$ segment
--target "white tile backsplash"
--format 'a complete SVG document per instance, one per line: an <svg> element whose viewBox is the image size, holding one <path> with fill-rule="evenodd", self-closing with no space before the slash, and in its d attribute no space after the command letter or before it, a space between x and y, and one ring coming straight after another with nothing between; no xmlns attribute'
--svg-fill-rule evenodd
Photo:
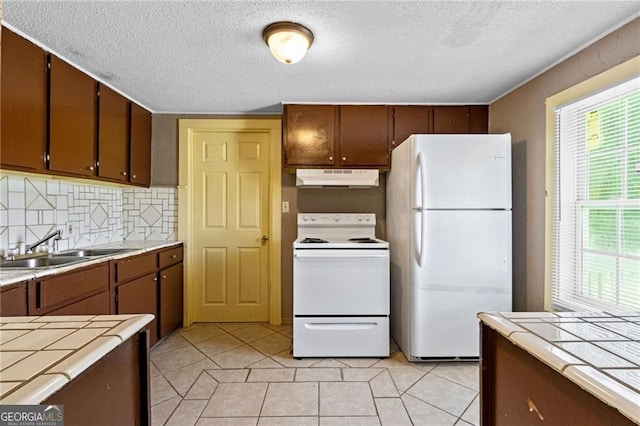
<svg viewBox="0 0 640 426"><path fill-rule="evenodd" d="M17 247L23 252L27 245L58 229L63 229L63 238L59 243L59 250L84 247L127 240L174 240L177 236L177 192L175 188L124 188L75 183L54 179L1 173L0 178L0 250Z"/></svg>

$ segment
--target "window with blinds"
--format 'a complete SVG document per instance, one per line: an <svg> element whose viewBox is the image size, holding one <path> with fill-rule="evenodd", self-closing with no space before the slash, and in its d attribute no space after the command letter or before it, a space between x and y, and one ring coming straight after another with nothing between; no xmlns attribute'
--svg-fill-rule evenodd
<svg viewBox="0 0 640 426"><path fill-rule="evenodd" d="M555 200L553 212L552 279L552 307L561 310L592 310L619 311L640 310L640 76L613 87L556 108Z"/></svg>

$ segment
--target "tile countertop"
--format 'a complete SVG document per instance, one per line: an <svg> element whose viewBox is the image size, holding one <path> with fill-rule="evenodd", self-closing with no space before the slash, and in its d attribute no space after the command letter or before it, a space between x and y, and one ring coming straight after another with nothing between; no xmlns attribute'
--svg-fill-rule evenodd
<svg viewBox="0 0 640 426"><path fill-rule="evenodd" d="M633 312L615 315L603 312L506 312L502 313L479 313L478 318L485 324L519 347L523 349L585 390L616 409L636 423L640 425L640 312Z"/></svg>
<svg viewBox="0 0 640 426"><path fill-rule="evenodd" d="M132 251L105 256L87 258L85 261L57 267L53 267L34 269L25 268L15 269L4 269L0 267L0 286L7 285L42 277L70 271L74 269L104 262L110 260L122 258L142 254L147 252L179 245L184 243L181 241L156 241L147 240L145 241L128 241L88 247L69 249L68 251L74 250L91 249L103 249L107 248L116 249L129 249Z"/></svg>
<svg viewBox="0 0 640 426"><path fill-rule="evenodd" d="M135 315L112 315L17 317L0 317L0 404L39 404L53 394L123 342L127 340L154 319L152 314L137 314Z"/></svg>

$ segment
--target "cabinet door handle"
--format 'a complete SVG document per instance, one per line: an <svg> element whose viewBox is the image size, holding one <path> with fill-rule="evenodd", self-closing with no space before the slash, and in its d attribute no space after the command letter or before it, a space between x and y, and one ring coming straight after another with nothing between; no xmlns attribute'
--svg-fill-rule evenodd
<svg viewBox="0 0 640 426"><path fill-rule="evenodd" d="M127 172L125 171L121 173L123 176L127 176Z"/></svg>
<svg viewBox="0 0 640 426"><path fill-rule="evenodd" d="M91 166L88 167L88 170L92 171L96 168L95 167L91 165Z"/></svg>
<svg viewBox="0 0 640 426"><path fill-rule="evenodd" d="M166 279L167 278L165 274L164 276L163 274L162 279Z"/></svg>
<svg viewBox="0 0 640 426"><path fill-rule="evenodd" d="M171 255L172 260L173 259L176 259L178 257L176 256L178 255L175 254Z"/></svg>
<svg viewBox="0 0 640 426"><path fill-rule="evenodd" d="M153 280L154 282L158 280L157 277L154 277Z"/></svg>
<svg viewBox="0 0 640 426"><path fill-rule="evenodd" d="M43 293L42 282L38 281L36 285L36 310L38 310L42 309L42 300L44 296Z"/></svg>
<svg viewBox="0 0 640 426"><path fill-rule="evenodd" d="M329 161L333 161L333 156L329 156Z"/></svg>
<svg viewBox="0 0 640 426"><path fill-rule="evenodd" d="M130 177L132 177L132 179L136 179L136 175L134 174Z"/></svg>
<svg viewBox="0 0 640 426"><path fill-rule="evenodd" d="M347 159L347 158L343 156L342 159L342 161L346 161Z"/></svg>

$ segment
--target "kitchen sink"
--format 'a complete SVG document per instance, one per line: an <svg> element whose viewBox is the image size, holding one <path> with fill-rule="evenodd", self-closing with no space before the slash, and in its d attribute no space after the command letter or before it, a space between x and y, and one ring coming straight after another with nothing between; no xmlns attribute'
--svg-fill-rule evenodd
<svg viewBox="0 0 640 426"><path fill-rule="evenodd" d="M106 248L104 249L81 249L69 251L54 255L54 257L95 257L104 256L122 253L129 252L134 249L110 249Z"/></svg>
<svg viewBox="0 0 640 426"><path fill-rule="evenodd" d="M74 263L86 261L88 259L79 258L75 256L48 256L44 257L39 257L23 259L4 261L0 263L0 269L6 269L21 268L25 269L44 268L68 265Z"/></svg>

